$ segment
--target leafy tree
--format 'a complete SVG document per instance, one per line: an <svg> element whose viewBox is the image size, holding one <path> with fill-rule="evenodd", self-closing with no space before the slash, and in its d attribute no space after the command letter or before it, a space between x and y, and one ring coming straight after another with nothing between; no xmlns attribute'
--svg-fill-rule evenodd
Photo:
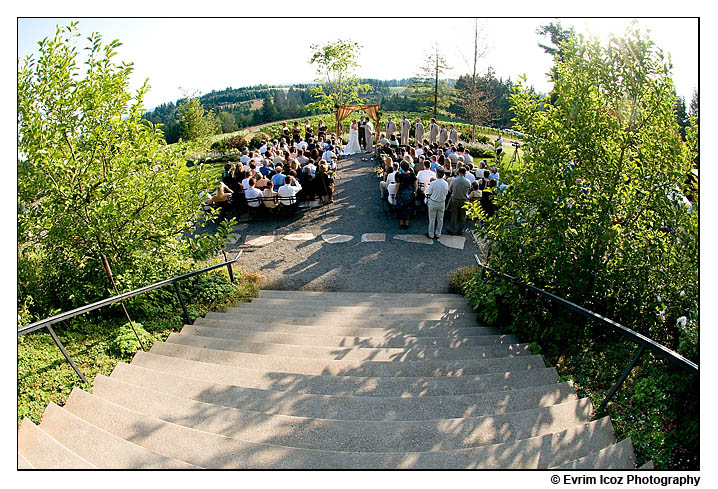
<svg viewBox="0 0 718 489"><path fill-rule="evenodd" d="M237 130L237 125L234 116L229 112L225 111L221 111L218 115L218 123L221 129L221 133L226 133L233 132Z"/></svg>
<svg viewBox="0 0 718 489"><path fill-rule="evenodd" d="M697 304L697 236L698 208L689 213L678 192L691 167L693 148L682 141L674 114L675 98L669 64L664 61L661 51L635 29L622 38L612 37L606 49L596 41L585 42L573 37L564 45L563 61L557 61L556 103L537 97L520 84L513 96L517 129L532 136L523 147L527 163L522 174L498 197L499 210L482 233L496 244L491 262L505 271L549 288L629 324L661 342L677 348L681 331L674 327L676 318L686 315ZM654 312L665 309L659 317Z"/></svg>
<svg viewBox="0 0 718 489"><path fill-rule="evenodd" d="M206 111L200 102L199 97L192 97L182 100L178 105L178 114L181 127L181 136L184 141L198 141L218 133L218 125L216 119L212 110Z"/></svg>
<svg viewBox="0 0 718 489"><path fill-rule="evenodd" d="M411 91L413 99L418 102L422 111L430 111L435 119L439 113L443 114L450 105L453 92L446 79L441 79L441 75L451 68L448 64L438 45L436 43L429 53L426 54L424 63L419 69L420 71L415 78L415 80L409 87Z"/></svg>
<svg viewBox="0 0 718 489"><path fill-rule="evenodd" d="M523 147L526 164L517 174L501 174L501 181L509 186L495 195L496 214L486 219L477 205L471 211L486 220L479 233L490 245L489 265L615 320L697 361L698 357L698 204L691 207L683 200L679 190L691 168L696 149L696 125L688 125L686 142L681 138L674 110L676 102L669 64L652 41L633 28L622 37L612 37L604 48L596 39L587 41L574 37L562 44L563 56L556 59L553 98L543 98L531 93L522 81L513 94L516 128L528 135ZM618 339L559 309L523 297L513 285L489 275L471 282L469 293L474 304L480 304L481 317L491 322L508 315L508 329L551 350L556 359L570 349L582 361L594 352L609 352L622 347ZM636 388L621 391L645 410L645 391L660 401L653 407L678 426L640 435L640 440L659 440L648 450L642 444L639 449L664 467L698 463L697 381L646 354L637 367L651 375L632 378ZM632 437L646 428L634 419L623 434ZM616 380L619 373L595 386L605 392ZM621 370L612 363L601 366L603 370Z"/></svg>
<svg viewBox="0 0 718 489"><path fill-rule="evenodd" d="M215 176L202 167L186 167L186 155L193 148L183 145L167 146L159 129L142 118L142 101L148 89L147 81L134 95L129 92L130 64L114 62L119 41L103 44L101 36L95 33L88 38L86 69L81 77L77 59L77 22L65 28L58 28L54 38L39 41L39 58L27 57L18 71L18 296L26 316L43 317L56 310L91 302L107 295L107 281L101 261L102 253L109 259L119 286L125 288L144 285L188 266L187 256L209 253L224 238L196 237L193 248L181 237L192 230L205 192L214 185Z"/></svg>
<svg viewBox="0 0 718 489"><path fill-rule="evenodd" d="M698 92L695 88L693 94L689 108L689 116L696 118L696 122L699 123L699 96Z"/></svg>
<svg viewBox="0 0 718 489"><path fill-rule="evenodd" d="M365 103L360 94L369 90L371 85L360 82L354 71L359 67L357 61L359 53L360 45L352 41L339 40L322 45L313 44L310 47L313 52L309 62L316 66L316 86L310 90L314 101L307 106L321 113L334 113L337 106Z"/></svg>

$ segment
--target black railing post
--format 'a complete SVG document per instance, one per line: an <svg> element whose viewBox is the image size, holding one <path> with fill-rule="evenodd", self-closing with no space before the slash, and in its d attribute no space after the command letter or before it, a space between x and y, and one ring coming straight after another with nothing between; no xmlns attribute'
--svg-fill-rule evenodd
<svg viewBox="0 0 718 489"><path fill-rule="evenodd" d="M177 281L174 281L173 284L178 298L183 311L186 324L191 324L190 318L189 317L188 312L184 303L183 298L178 285Z"/></svg>
<svg viewBox="0 0 718 489"><path fill-rule="evenodd" d="M629 374L635 366L646 347L646 344L641 344L636 354L631 362L618 381L609 392L607 396L604 400L599 407L599 410L602 410L614 395L618 389L626 379Z"/></svg>
<svg viewBox="0 0 718 489"><path fill-rule="evenodd" d="M232 265L227 258L226 252L223 249L222 252L225 262L228 262L227 267L231 283L235 284L234 273L233 275Z"/></svg>
<svg viewBox="0 0 718 489"><path fill-rule="evenodd" d="M46 327L52 338L66 359L77 374L85 384L89 384L89 383L71 358L58 337L51 326L52 325L47 325Z"/></svg>

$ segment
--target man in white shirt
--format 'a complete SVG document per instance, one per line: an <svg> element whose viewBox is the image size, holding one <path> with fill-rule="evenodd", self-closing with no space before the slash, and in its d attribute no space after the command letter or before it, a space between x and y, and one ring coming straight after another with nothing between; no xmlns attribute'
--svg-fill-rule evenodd
<svg viewBox="0 0 718 489"><path fill-rule="evenodd" d="M248 178L248 186L245 192L245 197L247 200L249 206L255 208L259 207L262 201L263 192L255 188L255 180L252 178Z"/></svg>
<svg viewBox="0 0 718 489"><path fill-rule="evenodd" d="M297 149L302 151L307 148L308 144L305 140L302 139L297 145Z"/></svg>
<svg viewBox="0 0 718 489"><path fill-rule="evenodd" d="M466 163L472 163L473 165L473 158L470 154L468 149L464 149L463 154L465 164Z"/></svg>
<svg viewBox="0 0 718 489"><path fill-rule="evenodd" d="M301 186L293 176L287 175L285 178L285 184L278 189L277 191L281 205L297 208L298 204L296 200L296 195L302 188Z"/></svg>
<svg viewBox="0 0 718 489"><path fill-rule="evenodd" d="M417 144L415 148L415 153L417 157L418 158L424 154L424 152L420 144Z"/></svg>
<svg viewBox="0 0 718 489"><path fill-rule="evenodd" d="M266 152L268 148L268 145L266 141L263 141L263 143L261 147L259 149L259 153L263 156Z"/></svg>
<svg viewBox="0 0 718 489"><path fill-rule="evenodd" d="M250 159L249 152L246 148L243 152L243 153L239 160L242 165L245 166L248 162Z"/></svg>
<svg viewBox="0 0 718 489"><path fill-rule="evenodd" d="M440 239L443 226L443 221L445 209L445 203L449 188L447 182L443 179L444 173L443 168L437 168L436 177L437 179L430 183L425 192L427 198L428 218L429 220L427 236L431 239Z"/></svg>
<svg viewBox="0 0 718 489"><path fill-rule="evenodd" d="M427 191L431 178L436 178L436 173L430 170L431 165L429 161L423 161L423 169L417 173L417 180L419 184L419 190L424 193Z"/></svg>

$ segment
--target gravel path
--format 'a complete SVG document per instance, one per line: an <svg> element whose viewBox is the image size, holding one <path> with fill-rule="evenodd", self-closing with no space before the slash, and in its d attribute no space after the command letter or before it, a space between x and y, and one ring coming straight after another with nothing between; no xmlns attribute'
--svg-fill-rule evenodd
<svg viewBox="0 0 718 489"><path fill-rule="evenodd" d="M240 234L239 240L227 247L228 251L244 250L237 266L246 271L259 273L262 277L260 286L267 289L372 292L414 292L444 293L449 291L449 274L460 267L472 265L476 250L470 230L465 232L466 241L463 250L448 247L436 241L431 245L397 240L393 236L410 234L423 236L427 229L427 217L421 214L411 221L409 230L399 230L398 221L385 215L379 195L378 180L373 171L374 162L360 160L367 155L354 155L340 160L339 178L336 183L335 202L328 207L325 216L320 208L298 216L282 218L275 217L255 219L234 229ZM247 235L274 236L274 242L263 246L247 246ZM354 238L346 243L327 243L320 236L326 233L350 235ZM386 233L386 242L361 242L362 233ZM315 238L305 241L289 241L284 236L295 233L311 233ZM443 225L445 230L448 223L448 213Z"/></svg>

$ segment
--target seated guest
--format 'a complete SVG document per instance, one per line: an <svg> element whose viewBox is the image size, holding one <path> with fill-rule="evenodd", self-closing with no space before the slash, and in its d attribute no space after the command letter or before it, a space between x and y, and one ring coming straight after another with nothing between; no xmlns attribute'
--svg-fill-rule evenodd
<svg viewBox="0 0 718 489"><path fill-rule="evenodd" d="M422 148L421 144L416 144L414 150L417 157L422 157L420 156L424 155L424 151Z"/></svg>
<svg viewBox="0 0 718 489"><path fill-rule="evenodd" d="M389 140L387 139L386 138L385 134L382 133L380 138L378 142L380 146L385 146L389 144Z"/></svg>
<svg viewBox="0 0 718 489"><path fill-rule="evenodd" d="M268 178L261 175L261 173L257 173L253 178L255 179L255 187L258 189L262 190L272 181L268 179Z"/></svg>
<svg viewBox="0 0 718 489"><path fill-rule="evenodd" d="M464 149L463 153L464 161L468 163L472 163L473 165L473 158L470 154L469 150L468 149Z"/></svg>
<svg viewBox="0 0 718 489"><path fill-rule="evenodd" d="M271 181L268 181L267 185L265 189L262 194L263 199L263 203L266 208L271 209L275 208L278 204L278 200L271 198L276 198L279 194L273 190L273 185Z"/></svg>
<svg viewBox="0 0 718 489"><path fill-rule="evenodd" d="M482 196L482 192L479 188L479 181L475 180L474 180L471 185L471 191L468 196L469 201L473 201L480 200ZM468 172L467 175L468 177Z"/></svg>
<svg viewBox="0 0 718 489"><path fill-rule="evenodd" d="M389 141L389 145L398 148L399 144L399 143L395 135L393 134L392 134Z"/></svg>
<svg viewBox="0 0 718 489"><path fill-rule="evenodd" d="M252 177L249 180L249 186L245 193L245 197L247 200L249 206L255 208L259 207L261 204L262 191L258 190L255 186L255 181Z"/></svg>
<svg viewBox="0 0 718 489"><path fill-rule="evenodd" d="M246 165L250 158L248 149L244 148L242 152L242 155L239 160L242 165Z"/></svg>
<svg viewBox="0 0 718 489"><path fill-rule="evenodd" d="M284 185L284 176L282 173L284 168L280 165L276 165L278 166L275 166L275 173L273 177L271 178L274 188L278 188Z"/></svg>
<svg viewBox="0 0 718 489"><path fill-rule="evenodd" d="M328 173L327 167L325 163L321 163L318 168L315 178L315 186L314 186L316 194L326 201L333 202L334 182L332 178Z"/></svg>
<svg viewBox="0 0 718 489"><path fill-rule="evenodd" d="M419 186L419 191L423 194L428 187L431 179L436 177L436 173L430 170L430 162L424 160L423 169L417 173L417 178Z"/></svg>
<svg viewBox="0 0 718 489"><path fill-rule="evenodd" d="M305 151L302 150L298 150L298 154L296 158L297 162L301 165L299 166L304 166L309 160L305 154Z"/></svg>
<svg viewBox="0 0 718 489"><path fill-rule="evenodd" d="M499 176L497 168L493 165L490 169L489 180L494 180L496 181L496 185L498 188L499 182Z"/></svg>
<svg viewBox="0 0 718 489"><path fill-rule="evenodd" d="M488 182L487 188L482 192L481 202L481 206L484 211L489 219L493 216L496 210L496 206L494 203L494 197L496 190L496 180L492 179Z"/></svg>
<svg viewBox="0 0 718 489"><path fill-rule="evenodd" d="M285 160L283 156L280 154L278 153L273 157L272 162L275 165L280 164L284 164Z"/></svg>
<svg viewBox="0 0 718 489"><path fill-rule="evenodd" d="M267 177L272 171L272 166L270 166L270 164L269 160L264 160L262 165L259 169L259 171L263 177Z"/></svg>
<svg viewBox="0 0 718 489"><path fill-rule="evenodd" d="M204 203L209 204L227 201L233 193L231 189L226 185L220 181L216 194Z"/></svg>
<svg viewBox="0 0 718 489"><path fill-rule="evenodd" d="M296 145L297 150L305 150L311 143L312 147L314 145L313 138L309 138L309 140L308 141L302 140Z"/></svg>
<svg viewBox="0 0 718 489"><path fill-rule="evenodd" d="M396 174L399 168L399 163L392 163L390 170L385 170L384 180L380 182L380 190L382 200L388 191L388 186L395 182ZM391 192L388 193L391 195Z"/></svg>
<svg viewBox="0 0 718 489"><path fill-rule="evenodd" d="M312 199L314 196L314 178L315 178L309 165L308 165L303 168L297 179L302 189L297 195L300 200L305 199Z"/></svg>
<svg viewBox="0 0 718 489"><path fill-rule="evenodd" d="M436 155L432 155L430 158L430 170L435 172L440 165L439 164Z"/></svg>
<svg viewBox="0 0 718 489"><path fill-rule="evenodd" d="M333 151L334 148L330 145L323 154L322 157L323 160L329 162L333 161L337 157L335 153Z"/></svg>
<svg viewBox="0 0 718 489"><path fill-rule="evenodd" d="M295 208L299 206L296 198L297 193L303 188L292 175L287 175L285 178L285 184L278 189L277 192L279 198L280 204Z"/></svg>
<svg viewBox="0 0 718 489"><path fill-rule="evenodd" d="M222 182L226 185L231 188L232 184L233 176L233 166L231 163L227 163L224 167L224 171L222 175Z"/></svg>

